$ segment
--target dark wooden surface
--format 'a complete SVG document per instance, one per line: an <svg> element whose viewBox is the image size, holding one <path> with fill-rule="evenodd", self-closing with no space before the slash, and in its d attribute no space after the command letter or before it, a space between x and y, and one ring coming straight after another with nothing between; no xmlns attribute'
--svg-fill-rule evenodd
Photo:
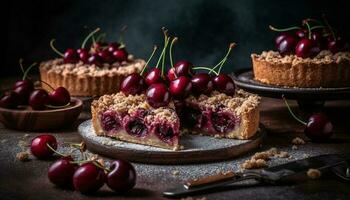
<svg viewBox="0 0 350 200"><path fill-rule="evenodd" d="M132 191L124 195L119 195L111 192L105 185L100 192L92 196L86 196L74 191L61 190L54 187L47 179L47 170L49 166L53 161L41 161L33 159L28 162L21 162L15 159L16 153L22 150L17 143L26 138L29 140L40 133L29 133L6 129L0 124L0 199L54 199L52 200L72 199L163 199L161 194L165 189L175 186L187 179L182 176L177 177L171 174L171 169L176 169L178 166L163 166L139 164L135 164L137 172L137 185ZM335 134L333 138L329 143L323 144L318 144L308 143L299 148L301 150L292 150L290 141L296 136L302 136L303 127L291 118L281 100L264 98L262 102L261 111L261 122L267 127L267 136L264 142L262 149L273 147L290 149L288 151L298 151L324 153L331 152L350 153L350 101L341 101L327 102L325 110L332 120L335 128ZM199 195L193 198L204 197L207 199L349 199L350 195L350 184L342 182L331 177L326 177L319 180L304 182L296 185L280 186L258 186L237 188L233 188L212 193ZM88 113L82 113L78 121L71 128L52 132L60 142L80 142L81 140L76 131L77 126L83 121L91 117ZM253 152L241 158L234 159L228 162L234 164L240 163L249 157ZM198 168L204 168L208 165L203 164L192 166L185 172L191 174L191 170ZM181 169L186 169L186 166L181 166ZM295 109L295 103L291 103Z"/></svg>

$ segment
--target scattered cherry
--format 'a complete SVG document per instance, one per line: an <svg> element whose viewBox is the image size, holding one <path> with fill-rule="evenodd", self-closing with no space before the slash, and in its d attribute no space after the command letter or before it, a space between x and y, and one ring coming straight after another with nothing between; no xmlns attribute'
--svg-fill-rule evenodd
<svg viewBox="0 0 350 200"><path fill-rule="evenodd" d="M174 65L175 71L175 73L177 77L182 76L192 76L194 73L192 67L193 69L193 64L185 60L182 60L178 62Z"/></svg>
<svg viewBox="0 0 350 200"><path fill-rule="evenodd" d="M77 52L73 49L70 48L66 50L63 57L64 58L64 62L67 63L77 63L79 60L79 56Z"/></svg>
<svg viewBox="0 0 350 200"><path fill-rule="evenodd" d="M48 177L50 181L51 182L56 185L60 187L71 188L73 185L73 176L75 171L78 167L78 165L71 162L73 162L74 161L71 156L67 156L59 159L52 164L49 168L48 173Z"/></svg>
<svg viewBox="0 0 350 200"><path fill-rule="evenodd" d="M170 94L165 84L161 83L157 83L151 85L146 92L147 100L150 105L155 108L156 108L168 105L168 104L170 100Z"/></svg>
<svg viewBox="0 0 350 200"><path fill-rule="evenodd" d="M3 96L0 100L0 107L5 108L12 109L16 108L19 104L20 103L19 100L20 98L18 94L12 91L9 92Z"/></svg>
<svg viewBox="0 0 350 200"><path fill-rule="evenodd" d="M95 192L102 187L106 179L106 176L104 170L98 167L93 162L89 162L81 165L75 172L73 176L73 182L74 188L82 193L91 193Z"/></svg>
<svg viewBox="0 0 350 200"><path fill-rule="evenodd" d="M70 95L67 89L63 87L59 87L57 88L49 94L49 99L50 105L59 106L63 106L68 104L69 102L70 104Z"/></svg>
<svg viewBox="0 0 350 200"><path fill-rule="evenodd" d="M213 82L214 88L220 92L222 92L228 95L234 95L235 93L235 86L234 82L231 77L225 74L219 74L213 78Z"/></svg>
<svg viewBox="0 0 350 200"><path fill-rule="evenodd" d="M106 182L108 186L109 187L113 190L119 193L124 193L130 190L135 186L136 182L136 173L134 167L128 162L124 160L119 159L112 162L109 169L110 169L109 173L107 175L107 180Z"/></svg>
<svg viewBox="0 0 350 200"><path fill-rule="evenodd" d="M155 83L158 83L163 81L162 77L162 73L160 69L156 68L153 68L153 69L149 71L145 77L145 81L149 86Z"/></svg>
<svg viewBox="0 0 350 200"><path fill-rule="evenodd" d="M213 83L211 79L212 79L209 74L205 73L201 73L194 75L191 80L192 86L192 90L195 94L199 95L200 94L209 94L212 92L213 88Z"/></svg>
<svg viewBox="0 0 350 200"><path fill-rule="evenodd" d="M310 116L304 130L305 135L313 141L317 142L321 142L325 141L331 137L333 133L333 126L331 122L329 120L327 116L321 113L317 113Z"/></svg>
<svg viewBox="0 0 350 200"><path fill-rule="evenodd" d="M321 51L319 45L314 40L303 38L305 39L300 40L296 46L295 48L295 52L298 57L306 58L310 57L314 57L315 56Z"/></svg>
<svg viewBox="0 0 350 200"><path fill-rule="evenodd" d="M121 84L120 89L124 94L129 95L134 95L139 94L145 90L146 86L146 84L143 78L140 74L136 73L133 73L124 78Z"/></svg>
<svg viewBox="0 0 350 200"><path fill-rule="evenodd" d="M54 153L53 149L56 150L57 148L57 141L55 137L51 135L47 134L42 134L44 135L40 135L34 138L31 143L31 151L33 155L39 159L46 159L53 155ZM52 148L52 149L49 148L48 145Z"/></svg>
<svg viewBox="0 0 350 200"><path fill-rule="evenodd" d="M42 110L46 108L46 106L49 102L50 101L48 93L47 94L46 90L40 89L36 89L30 94L29 99L29 105L33 108L31 109L38 110Z"/></svg>
<svg viewBox="0 0 350 200"><path fill-rule="evenodd" d="M183 98L189 95L192 89L192 86L191 79L185 76L181 76L179 77L173 81L170 82L169 91L172 96L173 97L179 99L179 98Z"/></svg>

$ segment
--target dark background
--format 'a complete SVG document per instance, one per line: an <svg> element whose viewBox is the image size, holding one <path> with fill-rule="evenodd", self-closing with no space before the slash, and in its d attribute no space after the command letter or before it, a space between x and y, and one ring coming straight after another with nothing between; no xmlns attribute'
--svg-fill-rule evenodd
<svg viewBox="0 0 350 200"><path fill-rule="evenodd" d="M210 66L220 61L227 49L229 42L234 41L239 45L234 50L225 67L226 72L236 69L250 67L250 53L274 48L273 40L276 35L267 28L269 24L281 27L299 24L303 18L312 17L321 17L322 13L326 14L332 24L345 34L349 35L350 8L347 1L306 1L302 0L286 1L278 1L266 0L262 1L242 0L231 1L227 0L179 0L175 1L149 0L124 0L106 1L90 0L67 0L51 1L47 0L27 1L13 0L2 4L2 32L6 34L2 39L0 77L19 74L18 59L23 57L27 66L34 62L38 62L58 56L49 47L50 38L57 38L56 46L63 51L69 47L78 48L88 32L97 27L101 27L107 34L109 40L117 40L119 29L124 25L129 26L125 36L128 51L142 58L148 57L154 43L161 46L163 40L160 28L165 25L169 30L171 34L179 37L179 41L174 50L175 60L182 59L188 59L196 65L202 65Z"/></svg>

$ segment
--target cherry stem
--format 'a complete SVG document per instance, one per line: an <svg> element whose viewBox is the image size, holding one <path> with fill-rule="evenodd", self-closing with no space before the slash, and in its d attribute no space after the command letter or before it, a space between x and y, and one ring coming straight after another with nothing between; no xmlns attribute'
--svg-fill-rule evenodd
<svg viewBox="0 0 350 200"><path fill-rule="evenodd" d="M88 34L84 40L81 46L82 49L84 49L87 42L93 35L99 31L100 31L100 28L96 28L96 29Z"/></svg>
<svg viewBox="0 0 350 200"><path fill-rule="evenodd" d="M154 55L155 51L156 53L157 48L156 44L153 49L153 51L150 56L143 68L140 74L140 75L144 75L143 74L148 65L150 61Z"/></svg>
<svg viewBox="0 0 350 200"><path fill-rule="evenodd" d="M20 68L23 74L24 74L25 70L24 72L23 62L23 59L21 58L20 57L19 62Z"/></svg>
<svg viewBox="0 0 350 200"><path fill-rule="evenodd" d="M103 166L98 162L97 161L93 161L93 163L95 166L108 172L112 171L111 170Z"/></svg>
<svg viewBox="0 0 350 200"><path fill-rule="evenodd" d="M323 20L326 25L331 33L334 41L336 41L336 37L333 29L330 25L325 15L321 16L323 17Z"/></svg>
<svg viewBox="0 0 350 200"><path fill-rule="evenodd" d="M212 69L208 67L205 67L200 66L192 68L194 70L204 70L211 71L216 75L218 75L218 73L214 71L212 71Z"/></svg>
<svg viewBox="0 0 350 200"><path fill-rule="evenodd" d="M167 31L163 26L162 30L164 35L164 44L163 49L159 58L156 65L156 67L157 69L163 56L165 52L168 40Z"/></svg>
<svg viewBox="0 0 350 200"><path fill-rule="evenodd" d="M67 155L65 155L57 151L53 148L47 143L46 142L46 146L55 153L61 156L62 157L67 157Z"/></svg>
<svg viewBox="0 0 350 200"><path fill-rule="evenodd" d="M318 20L312 18L308 18L303 21L314 22L315 22L320 25L322 25L322 22Z"/></svg>
<svg viewBox="0 0 350 200"><path fill-rule="evenodd" d="M42 80L38 80L48 86L50 89L55 90L51 85L46 82Z"/></svg>
<svg viewBox="0 0 350 200"><path fill-rule="evenodd" d="M313 30L321 28L325 28L325 26L321 25L316 25L318 26L314 26L309 29L312 30Z"/></svg>
<svg viewBox="0 0 350 200"><path fill-rule="evenodd" d="M285 95L282 95L282 99L283 99L290 113L293 117L295 119L299 122L303 124L303 125L307 125L307 123L298 118L292 111L285 97L283 96Z"/></svg>
<svg viewBox="0 0 350 200"><path fill-rule="evenodd" d="M172 50L173 44L179 39L176 37L174 37L170 45L169 51L169 55L170 59L171 67L174 68L173 59L172 54Z"/></svg>
<svg viewBox="0 0 350 200"><path fill-rule="evenodd" d="M125 24L120 30L120 35L118 39L118 42L122 44L124 44L123 40L123 36L126 30L127 30L127 26Z"/></svg>
<svg viewBox="0 0 350 200"><path fill-rule="evenodd" d="M163 56L162 59L162 63L161 76L164 76L165 60L166 49L170 40L170 37L169 37L166 42L166 44L163 55L161 56Z"/></svg>
<svg viewBox="0 0 350 200"><path fill-rule="evenodd" d="M269 28L274 31L279 32L284 32L288 31L302 29L300 27L296 26L285 28L282 29L276 28L271 25L269 25Z"/></svg>
<svg viewBox="0 0 350 200"><path fill-rule="evenodd" d="M37 63L35 63L31 64L24 72L23 75L22 80L25 80L29 72ZM21 64L21 68L24 68L22 66Z"/></svg>
<svg viewBox="0 0 350 200"><path fill-rule="evenodd" d="M50 42L50 47L51 47L54 52L55 50L55 54L56 53L62 57L64 57L64 54L56 49L54 46L55 39L52 39Z"/></svg>
<svg viewBox="0 0 350 200"><path fill-rule="evenodd" d="M311 39L311 28L309 22L306 20L304 20L303 23L304 24L307 26L308 30L308 39Z"/></svg>
<svg viewBox="0 0 350 200"><path fill-rule="evenodd" d="M104 41L106 37L106 33L101 33L103 34L98 35L95 41L93 41L94 43L97 42ZM92 37L93 39L95 38L93 37Z"/></svg>
<svg viewBox="0 0 350 200"><path fill-rule="evenodd" d="M227 58L229 55L231 51L236 45L236 43L230 43L229 48L226 55L225 56L219 63L220 63L220 65L218 72L216 73L220 74L221 70L227 59ZM212 69L214 69L219 66L219 64L218 64Z"/></svg>

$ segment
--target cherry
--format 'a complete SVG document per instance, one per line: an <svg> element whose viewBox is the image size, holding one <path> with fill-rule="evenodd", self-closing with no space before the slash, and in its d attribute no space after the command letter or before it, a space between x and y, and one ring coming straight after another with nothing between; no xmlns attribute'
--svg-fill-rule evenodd
<svg viewBox="0 0 350 200"><path fill-rule="evenodd" d="M333 126L331 122L329 120L327 116L321 113L318 113L311 115L308 121L304 130L305 135L313 141L318 142L326 141L328 139L332 136L333 132Z"/></svg>
<svg viewBox="0 0 350 200"><path fill-rule="evenodd" d="M134 167L128 162L124 160L119 159L114 161L113 161L110 166L110 171L107 175L107 180L106 182L108 186L109 187L113 190L119 193L124 193L130 190L135 186L136 182L136 173Z"/></svg>
<svg viewBox="0 0 350 200"><path fill-rule="evenodd" d="M29 99L29 105L33 108L31 109L37 110L41 110L45 109L47 104L48 104L50 99L48 94L45 90L41 89L36 89L30 94Z"/></svg>
<svg viewBox="0 0 350 200"><path fill-rule="evenodd" d="M31 151L33 155L39 159L46 159L53 155L54 153L53 149L56 150L57 148L57 142L56 138L52 135L47 134L43 134L36 137L31 141ZM49 145L52 149L51 150L48 146Z"/></svg>
<svg viewBox="0 0 350 200"><path fill-rule="evenodd" d="M284 32L282 33L278 36L277 36L275 40L275 44L276 46L280 44L279 43L283 40L288 37L293 37L290 33Z"/></svg>
<svg viewBox="0 0 350 200"><path fill-rule="evenodd" d="M308 31L304 29L300 29L296 31L295 34L297 37L301 39L306 38L306 37L308 33Z"/></svg>
<svg viewBox="0 0 350 200"><path fill-rule="evenodd" d="M98 52L99 57L103 60L102 61L110 64L114 62L115 60L113 56L108 50L109 49L105 49Z"/></svg>
<svg viewBox="0 0 350 200"><path fill-rule="evenodd" d="M163 78L162 80L162 74L161 70L157 68L154 68L148 72L148 73L145 77L145 81L149 86L155 83L157 83L162 82Z"/></svg>
<svg viewBox="0 0 350 200"><path fill-rule="evenodd" d="M64 58L64 62L67 63L77 63L79 60L79 56L78 54L74 49L70 48L66 50L63 57Z"/></svg>
<svg viewBox="0 0 350 200"><path fill-rule="evenodd" d="M127 122L126 127L125 125L126 132L133 136L142 137L146 136L148 132L148 130L147 126L143 123L141 119L135 118L137 119L133 119Z"/></svg>
<svg viewBox="0 0 350 200"><path fill-rule="evenodd" d="M192 86L192 90L195 94L199 95L200 94L209 94L212 92L213 88L213 83L209 74L205 73L201 73L194 75L191 80Z"/></svg>
<svg viewBox="0 0 350 200"><path fill-rule="evenodd" d="M63 87L59 87L57 88L49 94L49 100L51 105L58 106L62 106L66 105L71 102L69 101L71 100L70 95L67 89Z"/></svg>
<svg viewBox="0 0 350 200"><path fill-rule="evenodd" d="M280 43L278 43L276 47L281 55L287 55L293 53L294 53L297 42L296 38L290 35L289 36L285 36L284 39L281 40Z"/></svg>
<svg viewBox="0 0 350 200"><path fill-rule="evenodd" d="M19 98L20 104L26 105L28 104L28 100L31 93L33 92L34 88L33 84L23 84L19 86L14 89L13 91L18 94Z"/></svg>
<svg viewBox="0 0 350 200"><path fill-rule="evenodd" d="M95 65L100 67L101 65L102 67L102 61L100 56L96 53L91 55L90 56L88 59L88 63L92 65L94 64Z"/></svg>
<svg viewBox="0 0 350 200"><path fill-rule="evenodd" d="M213 113L211 117L212 123L214 128L217 132L222 133L226 132L230 130L233 130L235 126L235 121L233 117L227 114L223 113Z"/></svg>
<svg viewBox="0 0 350 200"><path fill-rule="evenodd" d="M312 32L311 36L312 40L315 40L313 41L317 42L321 49L327 49L327 40L326 38L322 36L322 33L318 31L314 31L316 32Z"/></svg>
<svg viewBox="0 0 350 200"><path fill-rule="evenodd" d="M73 182L74 188L82 193L91 193L95 192L102 187L106 179L106 176L104 170L98 167L92 162L87 162L89 163L82 164L75 172L73 176Z"/></svg>
<svg viewBox="0 0 350 200"><path fill-rule="evenodd" d="M107 44L108 43L102 42L95 42L93 43L91 48L92 48L94 53L98 53L98 52L103 50L105 46L106 48Z"/></svg>
<svg viewBox="0 0 350 200"><path fill-rule="evenodd" d="M155 130L155 133L162 141L167 142L172 142L172 139L175 135L173 128L172 129L169 125L163 124L159 125L158 125Z"/></svg>
<svg viewBox="0 0 350 200"><path fill-rule="evenodd" d="M140 74L136 73L133 73L124 78L120 86L120 89L124 94L129 95L134 95L139 94L145 90L146 86L146 84L143 78Z"/></svg>
<svg viewBox="0 0 350 200"><path fill-rule="evenodd" d="M220 92L222 92L228 95L234 95L235 93L235 85L231 77L225 74L219 74L213 78L213 82L214 88Z"/></svg>
<svg viewBox="0 0 350 200"><path fill-rule="evenodd" d="M336 53L342 51L348 50L349 49L349 45L344 39L339 37L339 38L335 39L337 40L331 39L328 43L328 48L331 52L335 54Z"/></svg>
<svg viewBox="0 0 350 200"><path fill-rule="evenodd" d="M167 75L169 81L172 81L176 79L177 77L175 73L175 67L174 69L173 67L169 69Z"/></svg>
<svg viewBox="0 0 350 200"><path fill-rule="evenodd" d="M69 188L73 186L72 178L73 178L74 173L78 166L77 164L71 163L75 160L70 156L66 156L68 157L63 157L54 162L49 168L48 173L48 177L50 181L51 182L56 185L60 187L62 187Z"/></svg>
<svg viewBox="0 0 350 200"><path fill-rule="evenodd" d="M113 52L113 56L116 61L121 62L126 61L127 59L128 54L125 49L119 49L114 51Z"/></svg>
<svg viewBox="0 0 350 200"><path fill-rule="evenodd" d="M156 108L168 105L168 104L170 100L170 94L165 84L161 83L155 83L150 86L146 92L146 95L148 103L153 107Z"/></svg>
<svg viewBox="0 0 350 200"><path fill-rule="evenodd" d="M174 80L175 81L170 82L169 90L171 95L175 98L183 98L187 96L188 96L192 89L192 86L191 79L185 76L181 76Z"/></svg>
<svg viewBox="0 0 350 200"><path fill-rule="evenodd" d="M178 62L174 65L175 71L175 73L177 77L182 76L192 76L194 73L192 67L193 69L193 64L185 60L182 60Z"/></svg>
<svg viewBox="0 0 350 200"><path fill-rule="evenodd" d="M320 52L320 48L316 41L312 41L314 40L303 38L305 39L300 40L296 46L295 48L295 52L298 57L306 58L310 57L314 57L315 56Z"/></svg>
<svg viewBox="0 0 350 200"><path fill-rule="evenodd" d="M13 109L17 107L18 106L20 102L19 101L20 98L18 94L12 91L10 91L10 92L4 95L0 100L0 107L5 108Z"/></svg>
<svg viewBox="0 0 350 200"><path fill-rule="evenodd" d="M88 60L90 56L90 54L88 50L83 48L81 48L77 50L77 52L79 55L80 60L84 63L86 63L84 64L88 63Z"/></svg>
<svg viewBox="0 0 350 200"><path fill-rule="evenodd" d="M115 42L111 43L107 46L109 47L107 48L110 53L112 53L117 50L118 50L121 45L119 43Z"/></svg>
<svg viewBox="0 0 350 200"><path fill-rule="evenodd" d="M110 131L119 129L121 126L121 124L118 118L117 118L115 113L113 112L105 111L101 116L101 120L103 129L106 131Z"/></svg>
<svg viewBox="0 0 350 200"><path fill-rule="evenodd" d="M33 82L27 79L22 80L16 81L12 88L14 90L18 87L23 86L23 85L27 86L31 88L34 88L34 86Z"/></svg>

